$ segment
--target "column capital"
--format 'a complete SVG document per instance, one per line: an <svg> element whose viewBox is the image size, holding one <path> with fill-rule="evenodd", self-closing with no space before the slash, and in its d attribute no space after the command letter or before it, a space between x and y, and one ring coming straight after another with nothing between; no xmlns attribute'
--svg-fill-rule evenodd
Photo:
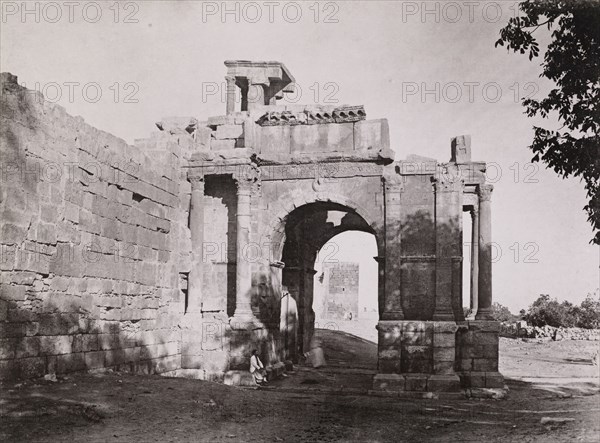
<svg viewBox="0 0 600 443"><path fill-rule="evenodd" d="M405 188L405 182L403 176L395 174L396 175L383 175L382 179L386 191L390 191L403 192Z"/></svg>
<svg viewBox="0 0 600 443"><path fill-rule="evenodd" d="M236 79L235 76L227 75L226 74L225 79L228 85L235 84Z"/></svg>
<svg viewBox="0 0 600 443"><path fill-rule="evenodd" d="M254 165L249 165L241 169L232 175L236 183L238 193L251 192L260 181L260 169Z"/></svg>
<svg viewBox="0 0 600 443"><path fill-rule="evenodd" d="M434 191L437 193L458 192L462 192L464 188L464 180L456 177L443 177L438 178L432 178L432 183L434 187Z"/></svg>
<svg viewBox="0 0 600 443"><path fill-rule="evenodd" d="M269 264L272 267L279 269L284 269L285 267L285 263L281 261L270 261Z"/></svg>
<svg viewBox="0 0 600 443"><path fill-rule="evenodd" d="M482 184L478 185L478 190L479 200L482 201L491 201L491 195L494 188L493 185L489 184Z"/></svg>
<svg viewBox="0 0 600 443"><path fill-rule="evenodd" d="M205 179L204 175L202 175L195 173L188 172L188 182L189 180L192 186L192 190L199 189L203 189L204 187Z"/></svg>

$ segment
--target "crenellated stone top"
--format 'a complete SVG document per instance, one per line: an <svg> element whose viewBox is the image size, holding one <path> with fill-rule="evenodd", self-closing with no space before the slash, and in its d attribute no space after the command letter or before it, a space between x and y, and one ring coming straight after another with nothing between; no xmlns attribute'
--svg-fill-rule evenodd
<svg viewBox="0 0 600 443"><path fill-rule="evenodd" d="M296 125L304 124L309 125L313 124L344 123L355 122L363 120L367 117L363 105L358 106L342 106L331 109L331 107L319 107L311 106L301 110L293 111L289 110L277 111L268 111L255 122L261 126Z"/></svg>

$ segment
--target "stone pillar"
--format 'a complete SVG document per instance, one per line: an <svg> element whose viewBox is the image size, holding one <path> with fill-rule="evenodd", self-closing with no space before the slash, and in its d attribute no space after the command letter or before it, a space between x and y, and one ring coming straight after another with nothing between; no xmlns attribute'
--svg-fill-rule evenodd
<svg viewBox="0 0 600 443"><path fill-rule="evenodd" d="M202 305L202 296L201 294L202 288L203 246L204 222L204 176L189 177L192 188L190 210L189 225L191 233L192 253L193 254L192 265L188 281L188 311L193 312L197 312L201 311Z"/></svg>
<svg viewBox="0 0 600 443"><path fill-rule="evenodd" d="M491 194L493 189L492 185L483 184L478 186L479 202L479 227L478 250L478 308L476 316L476 320L492 320L492 249L491 226Z"/></svg>
<svg viewBox="0 0 600 443"><path fill-rule="evenodd" d="M479 210L478 206L474 206L471 211L472 223L471 257L470 289L470 303L471 313L470 318L473 319L477 311L478 307L478 262L479 248L478 244L479 240Z"/></svg>
<svg viewBox="0 0 600 443"><path fill-rule="evenodd" d="M436 255L436 283L435 306L433 321L455 321L453 306L453 297L460 297L460 294L455 294L453 290L453 282L454 278L453 263L454 258L460 257L462 253L462 235L461 231L462 205L461 201L463 182L455 177L442 177L434 181L435 194Z"/></svg>
<svg viewBox="0 0 600 443"><path fill-rule="evenodd" d="M262 84L250 84L248 89L247 96L247 104L249 112L261 106L265 105L265 93L264 88Z"/></svg>
<svg viewBox="0 0 600 443"><path fill-rule="evenodd" d="M236 90L235 77L231 76L225 76L226 84L226 113L227 115L231 114L235 112L235 92Z"/></svg>
<svg viewBox="0 0 600 443"><path fill-rule="evenodd" d="M244 327L244 325L256 323L257 321L251 308L251 297L252 285L251 264L246 256L250 239L251 207L251 193L254 182L253 178L245 177L235 177L237 185L237 201L236 228L237 236L236 249L237 253L236 258L236 305L232 323Z"/></svg>

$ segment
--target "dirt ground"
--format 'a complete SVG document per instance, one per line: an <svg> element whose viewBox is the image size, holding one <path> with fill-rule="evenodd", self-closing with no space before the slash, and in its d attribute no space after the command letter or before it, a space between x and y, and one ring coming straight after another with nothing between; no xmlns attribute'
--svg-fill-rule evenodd
<svg viewBox="0 0 600 443"><path fill-rule="evenodd" d="M573 441L600 442L600 403L598 366L593 366L589 360L598 347L598 342L565 341L540 343L501 339L501 371L506 377L510 391L507 398L500 400L471 400L461 397L450 399L400 399L366 395L375 366L375 343L348 333L321 330L328 366L318 370L300 366L287 377L272 382L268 388L252 389L231 387L209 382L153 376L134 376L120 373L76 374L54 382L38 380L1 385L0 420L0 441L89 441L93 442L148 441L302 442L319 441L508 441L531 442Z"/></svg>

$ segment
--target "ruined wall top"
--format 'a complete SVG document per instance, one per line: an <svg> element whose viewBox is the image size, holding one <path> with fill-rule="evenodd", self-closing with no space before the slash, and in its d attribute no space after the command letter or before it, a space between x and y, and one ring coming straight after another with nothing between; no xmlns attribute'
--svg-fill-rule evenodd
<svg viewBox="0 0 600 443"><path fill-rule="evenodd" d="M250 110L257 106L274 105L277 99L281 99L284 93L295 93L295 79L283 63L276 61L229 60L224 62L227 69L226 79L228 86L227 114L234 112L233 103L234 85L240 88L242 96L242 111Z"/></svg>

